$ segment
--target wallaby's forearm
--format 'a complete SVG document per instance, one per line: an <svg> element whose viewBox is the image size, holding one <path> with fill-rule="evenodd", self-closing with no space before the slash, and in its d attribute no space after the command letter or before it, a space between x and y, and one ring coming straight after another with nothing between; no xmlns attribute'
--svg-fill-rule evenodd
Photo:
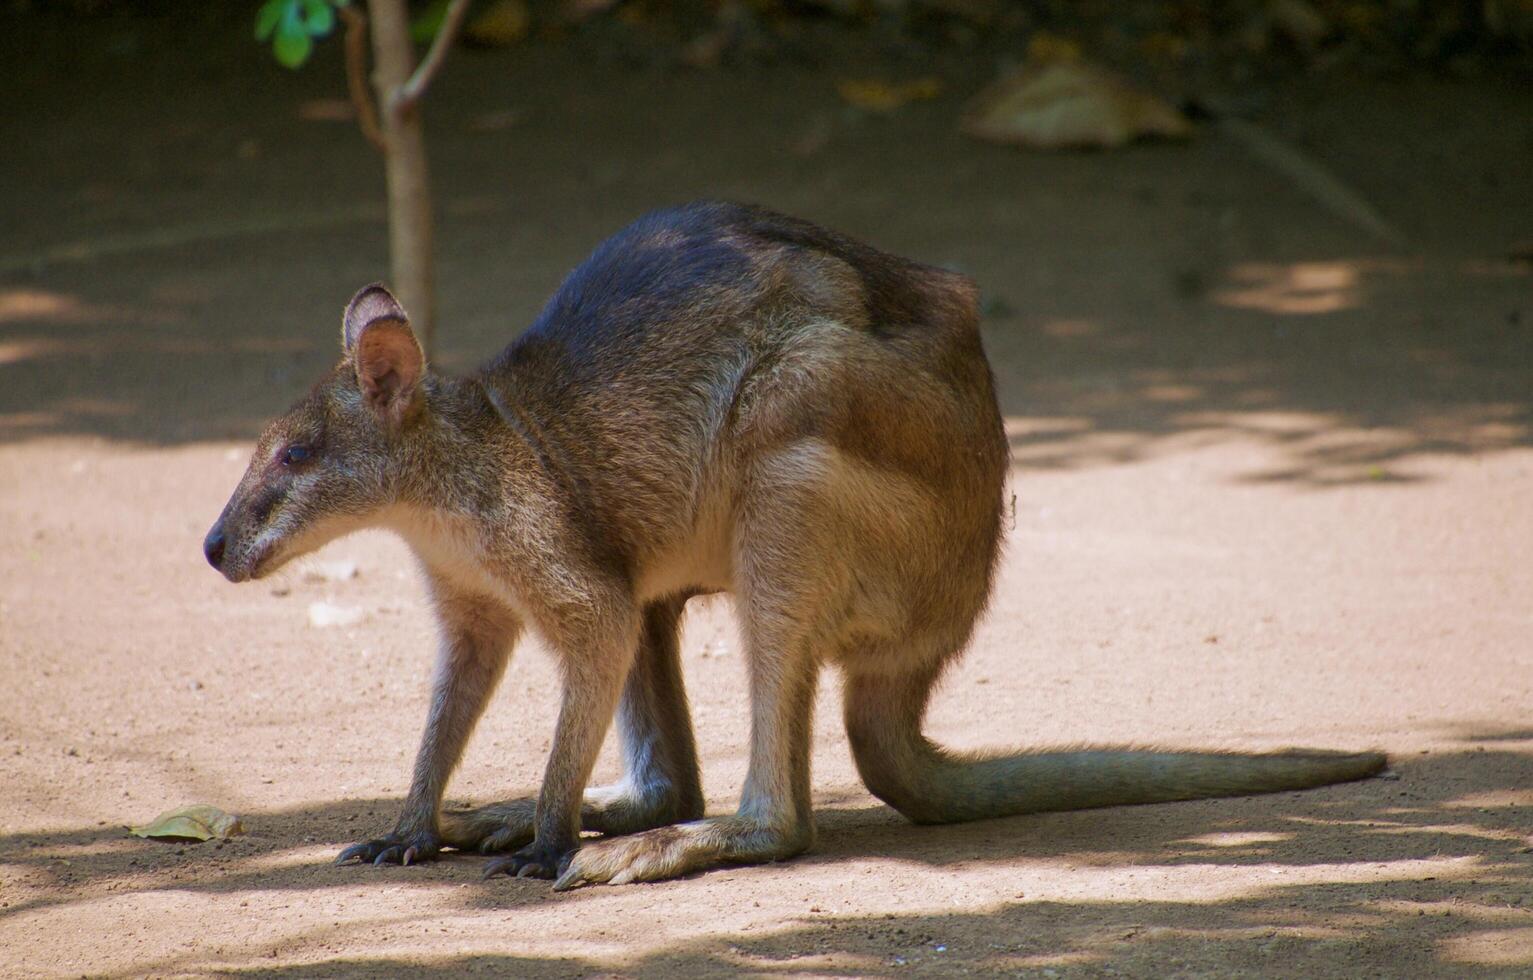
<svg viewBox="0 0 1533 980"><path fill-rule="evenodd" d="M343 862L355 857L374 862L400 861L406 863L434 856L443 844L438 819L447 784L462 757L468 739L504 673L515 640L520 631L520 623L504 609L453 594L449 586L435 580L433 588L441 638L427 719L416 757L411 786L392 834L348 848L337 859Z"/></svg>
<svg viewBox="0 0 1533 980"><path fill-rule="evenodd" d="M399 830L436 830L437 817L449 778L460 761L468 739L504 673L520 625L502 611L486 604L454 597L437 598L443 636L428 715L414 767L411 787L399 824Z"/></svg>
<svg viewBox="0 0 1533 980"><path fill-rule="evenodd" d="M583 795L636 654L638 631L637 615L624 616L609 609L606 630L587 634L584 639L562 636L551 638L560 655L565 676L562 702L535 815L536 835L533 844L516 854L494 860L485 869L486 876L504 871L548 877L560 875L579 842Z"/></svg>

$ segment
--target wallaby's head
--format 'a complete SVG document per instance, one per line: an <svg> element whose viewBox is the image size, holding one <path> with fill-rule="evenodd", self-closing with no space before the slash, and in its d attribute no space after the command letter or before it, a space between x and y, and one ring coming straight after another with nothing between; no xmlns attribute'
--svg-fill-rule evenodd
<svg viewBox="0 0 1533 980"><path fill-rule="evenodd" d="M394 501L401 466L407 465L425 416L425 359L401 306L380 283L359 290L347 306L342 323L342 360L307 396L264 428L247 471L203 543L207 561L232 582L255 579L347 532L368 524L370 518Z"/></svg>

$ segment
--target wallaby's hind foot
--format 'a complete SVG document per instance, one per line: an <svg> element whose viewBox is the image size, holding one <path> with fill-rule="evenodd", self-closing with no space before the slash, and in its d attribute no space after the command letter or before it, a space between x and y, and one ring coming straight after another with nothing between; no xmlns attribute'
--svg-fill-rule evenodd
<svg viewBox="0 0 1533 980"><path fill-rule="evenodd" d="M621 884L668 879L726 864L754 864L789 858L808 849L813 841L812 827L786 827L771 825L743 816L726 816L657 828L639 834L586 843L577 851L553 887L557 890L567 890L589 884Z"/></svg>
<svg viewBox="0 0 1533 980"><path fill-rule="evenodd" d="M582 808L581 819L583 831L612 835L630 834L702 817L703 808L700 793L683 793L657 789L652 785L645 791L635 791L624 785L588 788ZM441 844L460 850L491 854L509 852L529 843L534 837L535 799L522 798L465 809L445 809L440 818Z"/></svg>
<svg viewBox="0 0 1533 980"><path fill-rule="evenodd" d="M475 851L486 854L506 852L530 842L534 836L534 819L536 800L529 798L499 802L466 809L444 809L439 818L440 832L445 845L463 851Z"/></svg>

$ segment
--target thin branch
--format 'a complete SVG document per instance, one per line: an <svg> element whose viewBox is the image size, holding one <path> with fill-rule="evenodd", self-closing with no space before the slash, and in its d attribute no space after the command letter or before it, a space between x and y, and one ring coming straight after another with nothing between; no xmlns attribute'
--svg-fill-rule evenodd
<svg viewBox="0 0 1533 980"><path fill-rule="evenodd" d="M367 21L365 15L353 5L349 4L338 8L339 15L346 21L346 32L344 44L348 91L356 111L359 126L369 143L380 152L386 151L386 141L380 129L374 104L367 88L366 71L366 31Z"/></svg>
<svg viewBox="0 0 1533 980"><path fill-rule="evenodd" d="M1258 125L1232 117L1224 117L1219 121L1222 131L1232 137L1259 161L1293 181L1323 207L1383 242L1396 247L1409 247L1406 237L1380 214L1368 201L1313 159Z"/></svg>
<svg viewBox="0 0 1533 980"><path fill-rule="evenodd" d="M390 110L403 112L413 108L423 95L441 66L458 33L469 6L469 0L451 0L437 33L427 54L417 67L407 82L396 91L390 101Z"/></svg>

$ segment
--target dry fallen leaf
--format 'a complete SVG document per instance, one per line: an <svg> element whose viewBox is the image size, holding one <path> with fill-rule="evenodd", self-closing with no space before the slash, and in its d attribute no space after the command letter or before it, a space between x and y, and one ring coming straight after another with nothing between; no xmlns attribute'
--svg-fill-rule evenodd
<svg viewBox="0 0 1533 980"><path fill-rule="evenodd" d="M892 83L874 79L848 79L838 83L838 92L843 100L856 108L877 112L891 112L913 101L934 99L943 91L943 84L939 78L928 76L905 82Z"/></svg>
<svg viewBox="0 0 1533 980"><path fill-rule="evenodd" d="M228 839L246 832L239 818L211 805L197 804L165 812L147 825L130 828L130 833L139 837L155 839L204 841L215 838Z"/></svg>
<svg viewBox="0 0 1533 980"><path fill-rule="evenodd" d="M998 81L975 97L960 126L967 135L993 142L1045 149L1118 147L1140 137L1185 138L1191 134L1191 124L1176 108L1102 69L1085 63L1062 61L1029 68Z"/></svg>

